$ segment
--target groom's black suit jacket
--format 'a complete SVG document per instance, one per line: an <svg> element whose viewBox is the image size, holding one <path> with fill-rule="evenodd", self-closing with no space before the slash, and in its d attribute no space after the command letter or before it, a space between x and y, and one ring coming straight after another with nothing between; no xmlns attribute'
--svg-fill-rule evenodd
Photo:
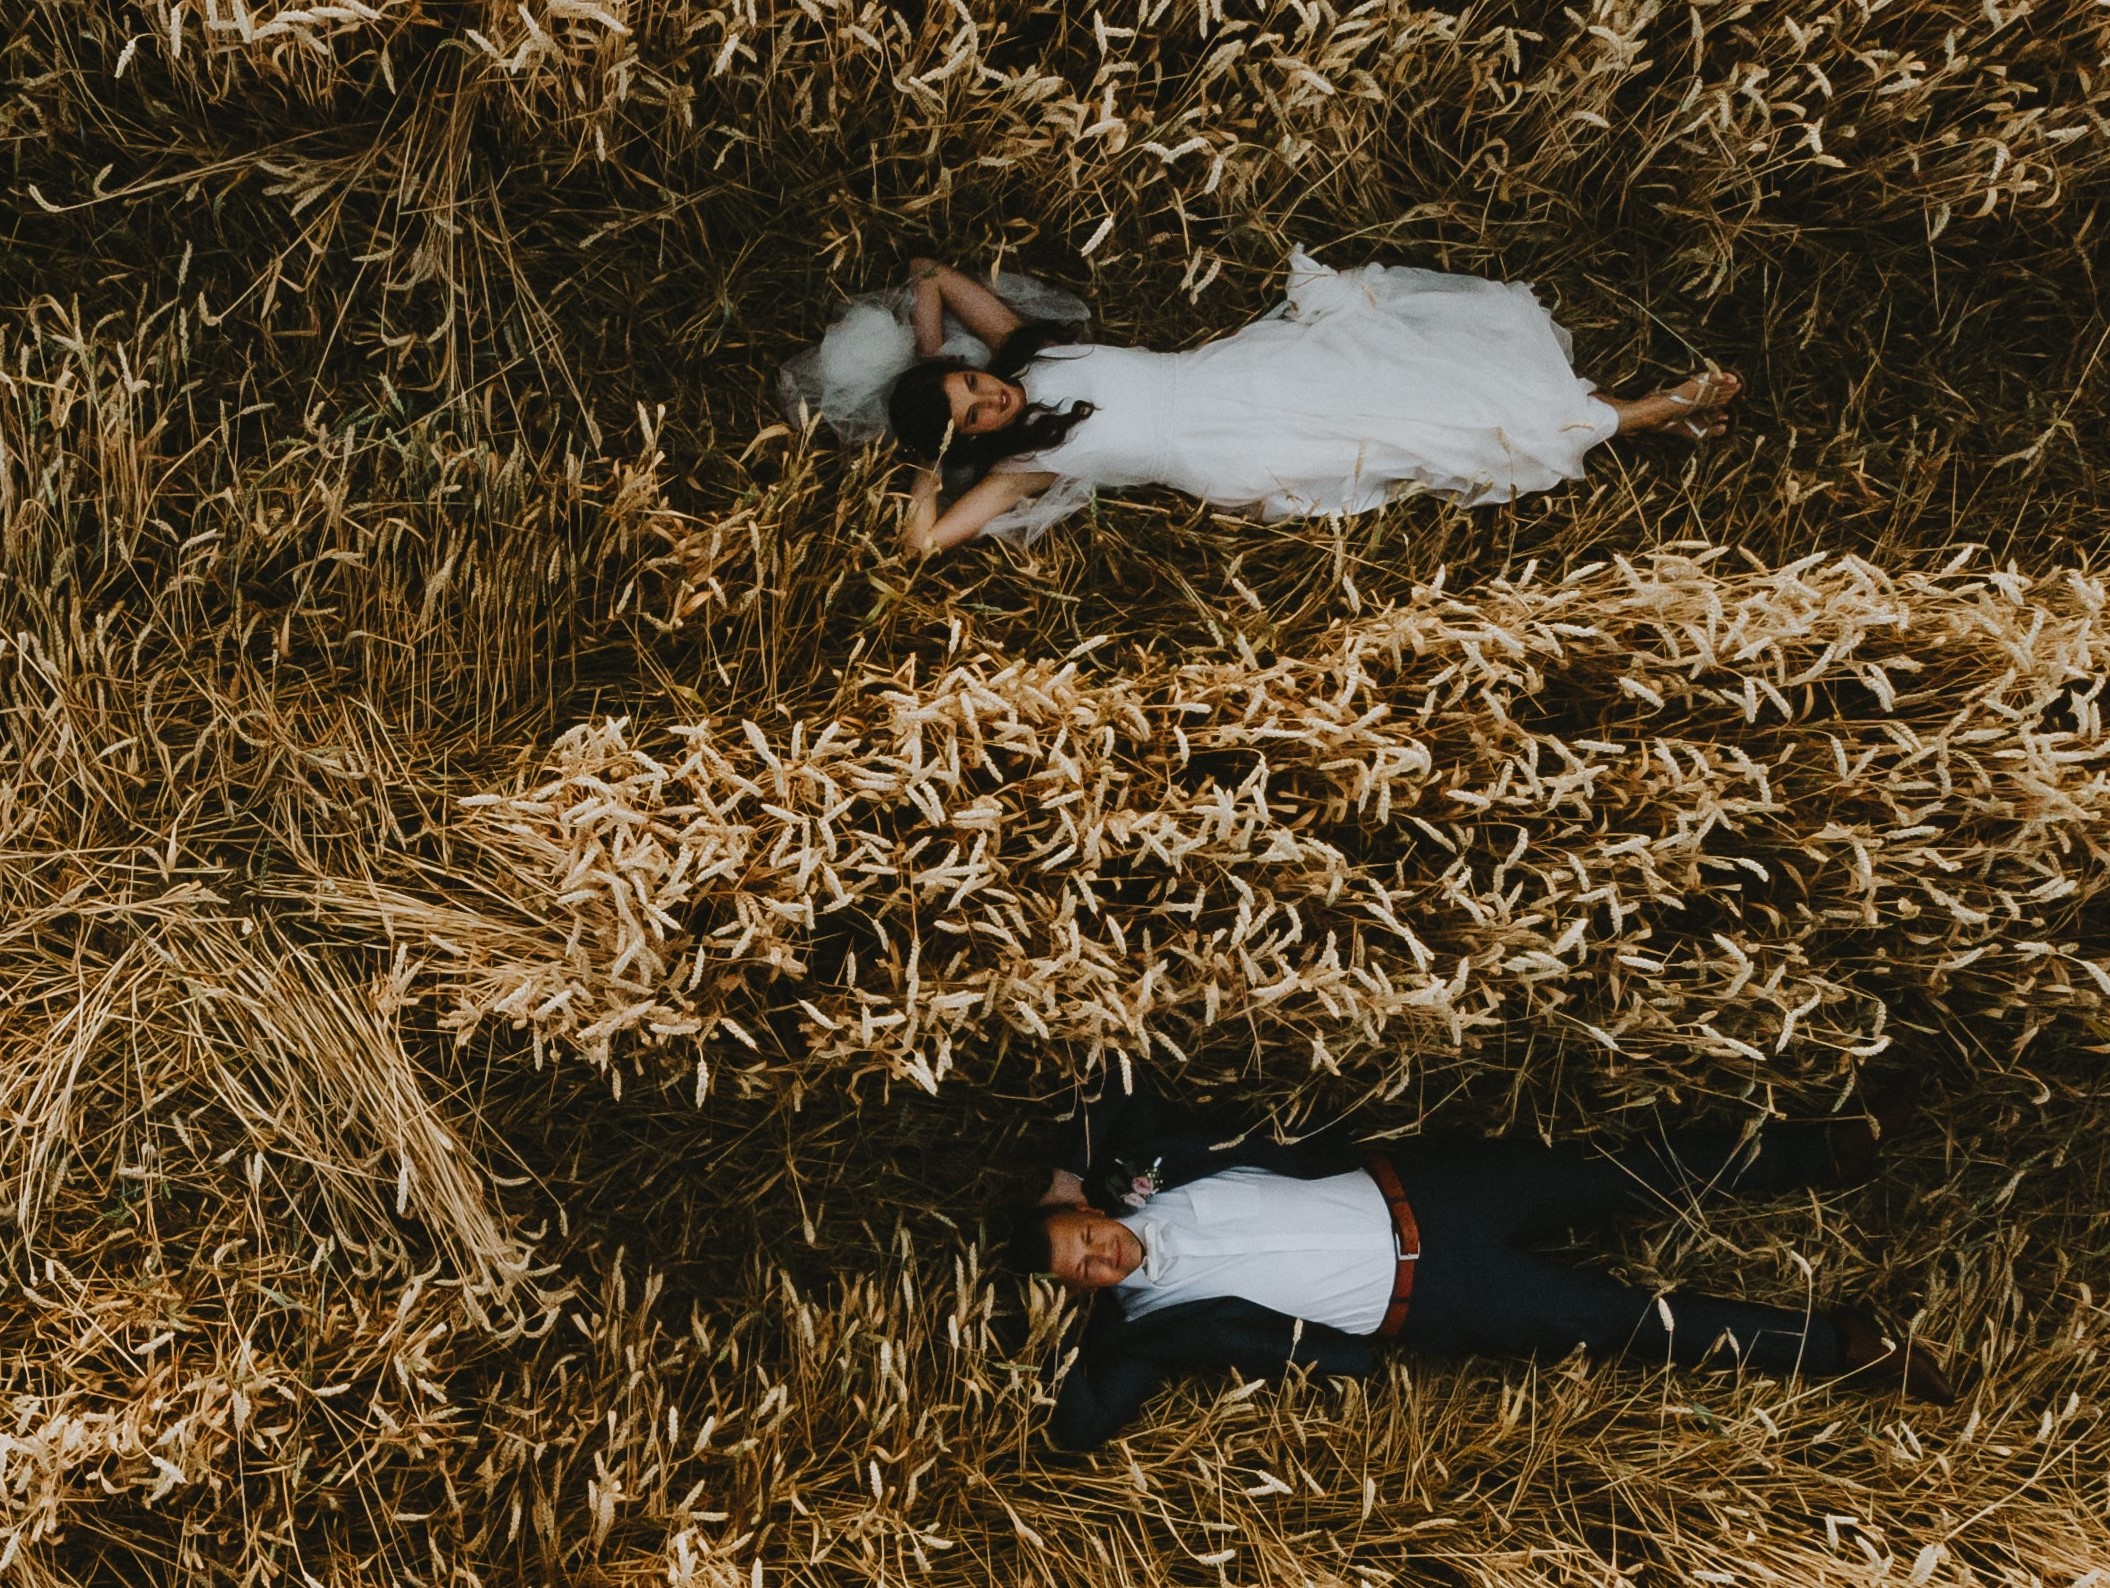
<svg viewBox="0 0 2110 1588"><path fill-rule="evenodd" d="M1373 1369L1375 1339L1300 1320L1237 1297L1173 1305L1131 1322L1112 1295L1100 1294L1089 1305L1079 1352L1059 1390L1049 1435L1061 1447L1082 1450L1104 1443L1132 1418L1146 1399L1174 1375L1228 1371L1273 1378L1292 1365L1307 1365L1326 1376L1363 1376ZM1235 1167L1255 1167L1298 1179L1321 1178L1361 1167L1366 1155L1338 1128L1289 1145L1234 1131L1212 1131L1205 1120L1166 1109L1139 1073L1125 1096L1118 1078L1108 1080L1106 1100L1085 1106L1072 1121L1057 1165L1081 1177L1090 1203L1118 1216L1131 1173L1154 1165L1162 1191Z"/></svg>

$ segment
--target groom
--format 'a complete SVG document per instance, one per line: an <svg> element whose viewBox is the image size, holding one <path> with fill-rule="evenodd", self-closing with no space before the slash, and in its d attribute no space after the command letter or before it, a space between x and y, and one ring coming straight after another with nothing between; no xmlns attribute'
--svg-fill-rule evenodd
<svg viewBox="0 0 2110 1588"><path fill-rule="evenodd" d="M1813 1312L1685 1293L1662 1296L1529 1254L1517 1244L1580 1224L1675 1211L1722 1192L1758 1195L1858 1182L1874 1170L1877 1133L1865 1119L1764 1127L1753 1137L1702 1129L1661 1135L1616 1151L1515 1142L1405 1143L1369 1153L1337 1129L1290 1144L1210 1128L1167 1108L1139 1074L1126 1093L1110 1079L1105 1101L1079 1109L1043 1202L1020 1215L1007 1255L1015 1271L1050 1274L1092 1301L1078 1355L1061 1385L1049 1433L1064 1448L1091 1449L1118 1433L1156 1389L1178 1374L1227 1370L1272 1378L1294 1364L1327 1376L1370 1374L1381 1339L1446 1354L1564 1353L1575 1346L1685 1365L1744 1363L1758 1372L1849 1375L1947 1405L1954 1392L1924 1346L1890 1343L1858 1308Z"/></svg>

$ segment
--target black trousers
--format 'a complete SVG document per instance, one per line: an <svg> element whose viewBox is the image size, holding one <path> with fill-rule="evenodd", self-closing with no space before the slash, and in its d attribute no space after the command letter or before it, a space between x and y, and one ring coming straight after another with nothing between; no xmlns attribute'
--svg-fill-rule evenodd
<svg viewBox="0 0 2110 1588"><path fill-rule="evenodd" d="M1843 1366L1836 1332L1823 1314L1680 1292L1662 1296L1522 1251L1517 1243L1590 1223L1671 1213L1723 1194L1760 1196L1837 1182L1829 1137L1822 1125L1772 1125L1747 1140L1732 1132L1685 1131L1644 1140L1612 1155L1587 1147L1498 1142L1408 1144L1390 1153L1421 1230L1422 1250L1401 1343L1417 1349L1460 1354L1563 1354L1575 1347L1690 1365L1742 1363L1768 1372L1834 1374Z"/></svg>

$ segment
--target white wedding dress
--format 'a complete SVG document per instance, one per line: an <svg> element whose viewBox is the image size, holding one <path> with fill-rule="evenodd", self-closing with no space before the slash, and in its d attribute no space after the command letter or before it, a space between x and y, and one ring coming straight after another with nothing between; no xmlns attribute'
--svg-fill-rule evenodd
<svg viewBox="0 0 2110 1588"><path fill-rule="evenodd" d="M1333 271L1294 251L1287 301L1269 316L1189 352L1163 353L1109 346L1051 346L1019 378L1031 400L1060 410L1082 400L1095 407L1056 448L1000 463L1002 471L1055 473L1058 485L989 526L989 533L1029 541L1100 488L1164 486L1269 519L1364 512L1408 491L1442 492L1470 506L1502 502L1582 476L1584 452L1616 431L1617 415L1570 366L1570 340L1525 285L1371 263L1353 271Z"/></svg>
<svg viewBox="0 0 2110 1588"><path fill-rule="evenodd" d="M1527 285L1376 264L1338 272L1293 249L1286 300L1265 318L1193 350L1171 354L1079 342L1049 347L1018 378L1032 401L1059 409L1086 400L1095 408L1052 450L1005 460L1000 470L1053 473L1057 483L992 521L983 533L1025 544L1089 502L1095 489L1161 485L1269 519L1364 512L1402 494L1434 491L1471 505L1503 502L1582 476L1584 452L1616 431L1617 416L1572 369L1570 340ZM800 420L818 412L849 443L883 434L885 393L913 357L906 292L854 299L820 343L785 366L779 385L786 411ZM1083 304L1030 278L1006 276L996 290L1024 314L1084 326ZM988 351L951 323L947 351L984 363Z"/></svg>

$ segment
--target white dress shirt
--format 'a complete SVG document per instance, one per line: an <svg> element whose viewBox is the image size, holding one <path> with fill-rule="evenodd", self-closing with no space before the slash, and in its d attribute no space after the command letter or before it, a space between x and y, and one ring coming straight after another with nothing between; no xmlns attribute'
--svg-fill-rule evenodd
<svg viewBox="0 0 2110 1588"><path fill-rule="evenodd" d="M1233 1168L1158 1194L1141 1209L1118 1220L1137 1236L1145 1253L1140 1267L1113 1288L1126 1316L1133 1319L1179 1303L1234 1295L1281 1313L1358 1335L1377 1332L1393 1293L1399 1257L1391 1214L1375 1181L1363 1170L1305 1181L1254 1168Z"/></svg>

